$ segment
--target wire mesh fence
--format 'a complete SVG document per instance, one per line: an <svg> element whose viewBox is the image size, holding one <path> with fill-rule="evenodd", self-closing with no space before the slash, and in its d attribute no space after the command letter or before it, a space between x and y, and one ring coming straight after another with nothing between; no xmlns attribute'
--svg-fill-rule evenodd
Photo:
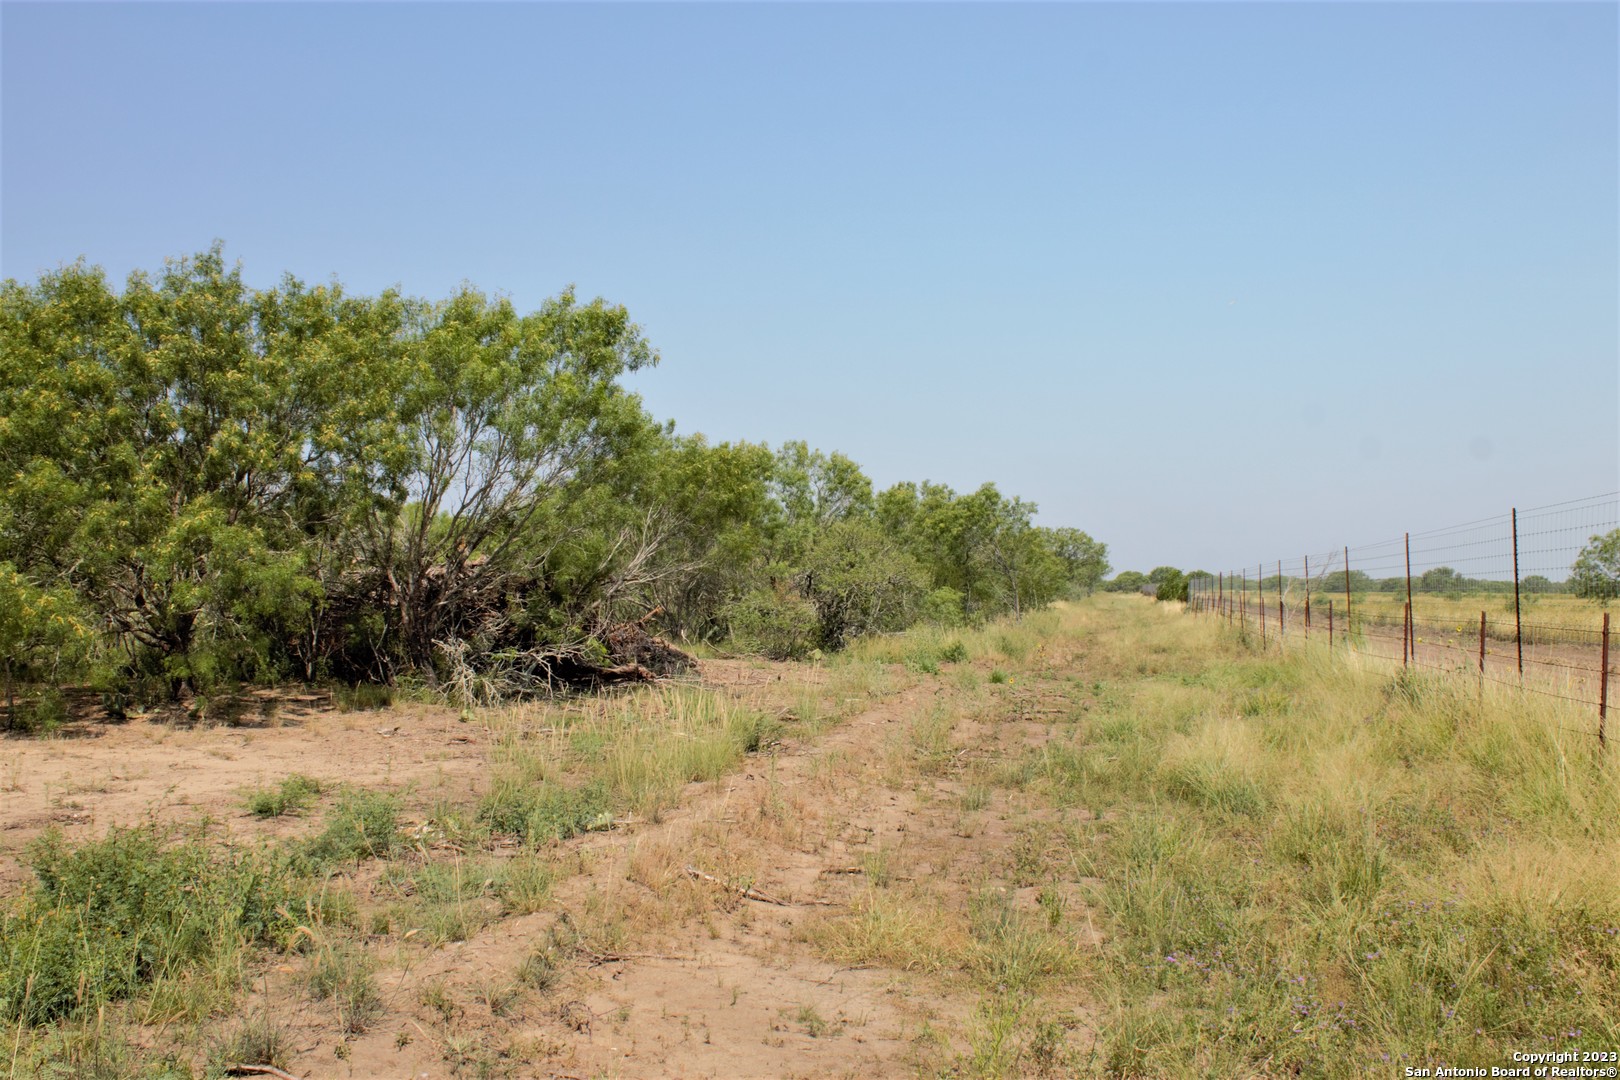
<svg viewBox="0 0 1620 1080"><path fill-rule="evenodd" d="M1192 575L1189 584L1189 608L1221 618L1277 648L1311 640L1404 666L1462 674L1562 700L1590 710L1592 732L1605 746L1611 733L1608 715L1620 659L1610 647L1610 610L1620 592L1620 493L1611 493L1491 517L1378 542L1256 563L1249 567Z"/></svg>

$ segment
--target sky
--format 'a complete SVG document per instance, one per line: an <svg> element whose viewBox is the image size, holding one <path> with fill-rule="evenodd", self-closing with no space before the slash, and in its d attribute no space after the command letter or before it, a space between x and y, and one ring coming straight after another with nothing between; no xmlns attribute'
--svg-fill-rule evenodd
<svg viewBox="0 0 1620 1080"><path fill-rule="evenodd" d="M625 305L661 354L661 365L630 380L653 414L717 441L802 439L858 460L878 486L926 478L968 491L986 481L1039 504L1041 524L1080 527L1109 544L1115 569L1224 567L1395 536L1620 488L1620 6L1596 3L678 4L38 4L0 3L0 275L26 281L81 256L120 279L220 241L256 286L284 275L439 298L468 282L528 309L567 286Z"/></svg>

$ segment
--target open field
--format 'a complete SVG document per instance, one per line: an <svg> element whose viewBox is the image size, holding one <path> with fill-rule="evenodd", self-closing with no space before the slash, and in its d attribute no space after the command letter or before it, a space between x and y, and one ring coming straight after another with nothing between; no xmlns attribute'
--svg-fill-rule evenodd
<svg viewBox="0 0 1620 1080"><path fill-rule="evenodd" d="M1533 640L1551 642L1566 640L1586 641L1601 630L1603 610L1598 604L1571 595L1524 592L1520 596L1521 618ZM1473 594L1414 593L1413 602L1419 624L1477 626L1481 611L1487 614L1489 637L1512 639L1514 620L1514 598L1511 591ZM1353 594L1353 607L1358 615L1399 624L1406 599L1404 592L1368 592ZM1342 616L1344 593L1317 594L1314 603L1332 599ZM1301 598L1290 593L1289 604L1297 604Z"/></svg>
<svg viewBox="0 0 1620 1080"><path fill-rule="evenodd" d="M1620 1049L1620 764L1568 727L1561 703L1330 657L1324 647L1261 653L1222 625L1140 597L1106 596L975 631L921 631L864 640L820 665L704 660L701 679L598 698L468 713L424 705L265 719L251 727L180 728L138 721L73 738L7 740L0 775L0 1003L12 1076L199 1076L247 1060L310 1077L953 1076L1393 1076L1400 1064L1506 1065L1513 1050Z"/></svg>
<svg viewBox="0 0 1620 1080"><path fill-rule="evenodd" d="M1414 594L1415 615L1410 652L1405 644L1405 593L1355 593L1351 607L1353 619L1346 622L1344 596L1317 593L1309 623L1302 593L1292 590L1285 596L1282 622L1289 645L1313 638L1325 646L1328 629L1333 627L1335 647L1350 644L1365 658L1402 663L1409 655L1426 671L1479 677L1501 686L1524 687L1535 693L1556 697L1575 708L1572 719L1585 707L1584 727L1595 734L1604 690L1603 608L1588 601L1560 595L1525 596L1517 620L1512 595L1486 594L1459 595ZM1268 594L1263 605L1253 589L1245 597L1201 598L1203 614L1219 613L1231 625L1277 645L1279 614L1275 590ZM1611 642L1607 656L1608 686L1620 689L1620 645Z"/></svg>

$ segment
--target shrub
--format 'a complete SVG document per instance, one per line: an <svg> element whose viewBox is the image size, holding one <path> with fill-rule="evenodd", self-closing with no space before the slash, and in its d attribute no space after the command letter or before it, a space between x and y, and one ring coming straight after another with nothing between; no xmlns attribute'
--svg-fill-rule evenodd
<svg viewBox="0 0 1620 1080"><path fill-rule="evenodd" d="M808 657L816 646L818 623L817 609L800 597L759 589L750 592L726 605L722 615L737 645L746 651L778 660L799 660Z"/></svg>
<svg viewBox="0 0 1620 1080"><path fill-rule="evenodd" d="M818 537L797 580L800 588L816 612L818 641L824 649L840 649L850 639L871 633L904 629L915 619L924 594L926 575L919 564L874 527L856 522L840 522Z"/></svg>
<svg viewBox="0 0 1620 1080"><path fill-rule="evenodd" d="M1156 586L1156 598L1162 601L1186 601L1188 597L1188 577L1174 567L1162 566L1154 569L1148 576L1147 582Z"/></svg>
<svg viewBox="0 0 1620 1080"><path fill-rule="evenodd" d="M51 735L69 719L65 699L59 691L47 689L31 700L15 702L13 713L8 716L8 728L26 734Z"/></svg>

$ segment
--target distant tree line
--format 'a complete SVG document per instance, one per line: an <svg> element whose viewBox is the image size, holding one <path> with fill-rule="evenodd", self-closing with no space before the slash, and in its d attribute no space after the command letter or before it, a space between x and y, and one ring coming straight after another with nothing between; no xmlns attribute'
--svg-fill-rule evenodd
<svg viewBox="0 0 1620 1080"><path fill-rule="evenodd" d="M1519 592L1530 595L1567 594L1601 603L1620 597L1620 528L1592 537L1579 553L1565 582L1556 582L1540 574L1529 574L1519 581ZM1162 565L1146 574L1126 570L1101 583L1102 590L1114 592L1138 592L1150 588L1160 600L1186 600L1190 583L1199 578L1213 585L1215 576L1204 570L1183 571ZM1412 592L1460 597L1466 594L1513 594L1513 580L1471 578L1448 566L1427 569L1411 580ZM1353 593L1404 593L1408 585L1405 576L1374 578L1359 569L1348 573L1333 570L1311 580L1312 589L1341 593L1347 588ZM1273 593L1288 589L1303 590L1306 583L1302 577L1258 574L1246 580L1249 588Z"/></svg>
<svg viewBox="0 0 1620 1080"><path fill-rule="evenodd" d="M926 482L877 491L854 461L792 441L778 447L708 442L653 419L620 378L659 359L625 309L565 292L528 313L467 287L436 303L389 291L370 297L286 277L275 289L250 289L217 247L113 288L99 269L76 263L33 282L0 285L0 650L9 697L16 682L93 678L134 697L172 696L233 680L435 681L451 658L483 668L604 652L605 628L656 611L662 631L689 640L728 640L777 656L798 656L925 619L956 623L1027 611L1098 585L1109 570L1106 547L1079 530L1036 527L1034 505L985 485L969 493Z"/></svg>

